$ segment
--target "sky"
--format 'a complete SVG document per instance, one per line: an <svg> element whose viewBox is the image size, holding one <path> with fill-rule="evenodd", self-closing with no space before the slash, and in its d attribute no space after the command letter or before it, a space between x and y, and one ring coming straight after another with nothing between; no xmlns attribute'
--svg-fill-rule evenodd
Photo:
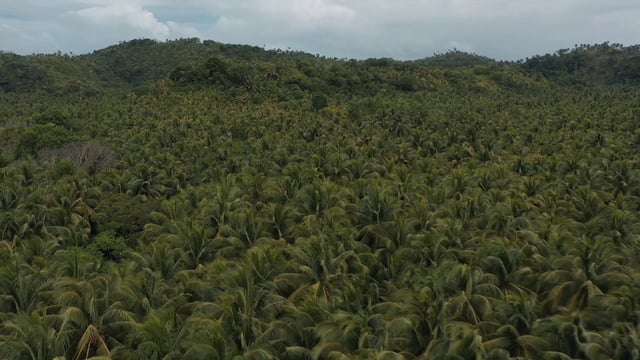
<svg viewBox="0 0 640 360"><path fill-rule="evenodd" d="M0 50L22 54L63 52L77 54L87 53L124 41L140 38L163 40L194 37L226 43L255 45L261 47L297 50L331 57L364 59L374 57L391 57L397 59L416 59L456 49L504 60L516 60L582 44L609 42L630 45L640 44L640 0L199 0L0 0Z"/></svg>

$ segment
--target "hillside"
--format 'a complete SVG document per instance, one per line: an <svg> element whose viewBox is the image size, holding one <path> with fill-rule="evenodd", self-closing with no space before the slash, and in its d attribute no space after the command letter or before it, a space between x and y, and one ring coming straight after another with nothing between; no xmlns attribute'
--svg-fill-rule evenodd
<svg viewBox="0 0 640 360"><path fill-rule="evenodd" d="M138 39L82 56L0 54L0 359L502 359L635 359L640 347L640 180L640 89L636 84L638 47L583 46L510 64L456 51L408 62L389 59L344 60L190 39L164 43Z"/></svg>
<svg viewBox="0 0 640 360"><path fill-rule="evenodd" d="M118 90L125 91L168 78L172 73L177 76L196 68L202 72L206 62L216 58L233 64L235 80L241 82L252 76L265 76L268 72L298 70L302 74L293 74L305 79L290 79L290 81L320 81L336 85L340 89L345 82L359 81L377 87L371 69L393 69L403 73L394 77L396 82L420 80L408 75L421 69L448 70L448 76L457 77L466 72L484 75L494 71L493 80L498 82L504 71L520 72L529 77L540 75L554 82L565 84L610 85L621 84L640 85L640 50L637 46L627 47L617 44L584 45L573 49L564 49L552 54L534 56L515 63L499 62L483 56L461 52L456 50L413 61L396 61L392 59L343 60L323 58L306 53L269 50L251 46L222 44L217 42L186 39L164 42L142 39L122 43L85 55L47 55L19 56L8 53L0 53L0 90L7 92L33 92L39 90L59 94L80 93L90 95L100 92ZM203 75L190 72L191 80L201 81ZM416 85L406 84L410 90Z"/></svg>
<svg viewBox="0 0 640 360"><path fill-rule="evenodd" d="M19 56L8 53L0 53L0 88L6 92L23 92L28 90L41 89L65 94L70 92L115 90L128 89L150 82L166 79L168 74L177 67L199 62L214 56L221 56L229 59L238 60L314 58L312 55L300 53L284 53L277 51L266 51L258 47L239 45L228 45L212 41L201 41L197 39L185 39L163 42L147 39L141 39L121 43L86 55L46 54L27 56Z"/></svg>
<svg viewBox="0 0 640 360"><path fill-rule="evenodd" d="M540 55L529 58L522 62L523 68L532 73L538 73L557 81L580 83L593 86L624 84L640 86L640 46L625 47L620 44L602 43L604 44L576 46L572 49L562 49L553 54Z"/></svg>

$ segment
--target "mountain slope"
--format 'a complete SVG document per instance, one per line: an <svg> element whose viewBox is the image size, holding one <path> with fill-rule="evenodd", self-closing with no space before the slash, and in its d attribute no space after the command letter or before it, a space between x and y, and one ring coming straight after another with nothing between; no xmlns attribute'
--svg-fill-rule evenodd
<svg viewBox="0 0 640 360"><path fill-rule="evenodd" d="M69 93L93 94L111 90L127 90L174 76L173 80L201 82L212 75L208 67L214 66L210 59L220 59L220 65L227 65L228 77L234 77L236 82L247 82L250 77L276 76L284 72L297 79L290 79L290 82L306 82L301 87L319 87L308 78L335 85L334 89L346 84L368 83L376 88L380 83L380 72L393 73L396 85L409 90L420 87L420 68L445 70L452 81L462 83L470 79L465 70L475 74L492 74L494 82L507 81L504 74L523 70L534 81L538 74L560 85L583 84L617 85L640 85L640 48L605 44L576 47L541 56L535 56L517 63L500 63L482 56L453 51L418 60L401 62L390 59L370 59L362 61L349 61L321 58L306 53L266 50L252 46L222 44L217 42L186 39L164 42L142 39L122 43L85 55L76 56L48 55L20 56L7 53L0 54L0 91L21 93L41 90L60 94ZM475 82L486 82L490 75Z"/></svg>
<svg viewBox="0 0 640 360"><path fill-rule="evenodd" d="M572 49L562 49L553 54L540 55L529 58L522 62L522 67L532 73L538 73L555 81L591 85L640 85L640 45L625 47L619 44L602 43L602 44L577 46Z"/></svg>

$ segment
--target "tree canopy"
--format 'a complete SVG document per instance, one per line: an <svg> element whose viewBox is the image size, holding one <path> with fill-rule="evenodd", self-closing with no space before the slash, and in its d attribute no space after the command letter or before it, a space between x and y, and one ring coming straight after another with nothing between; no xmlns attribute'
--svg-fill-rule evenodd
<svg viewBox="0 0 640 360"><path fill-rule="evenodd" d="M162 43L141 38L82 56L0 54L0 357L8 359L493 359L634 359L640 357L640 226L640 126L639 47L591 44L510 64L456 51L416 61L328 59L307 54L187 39Z"/></svg>

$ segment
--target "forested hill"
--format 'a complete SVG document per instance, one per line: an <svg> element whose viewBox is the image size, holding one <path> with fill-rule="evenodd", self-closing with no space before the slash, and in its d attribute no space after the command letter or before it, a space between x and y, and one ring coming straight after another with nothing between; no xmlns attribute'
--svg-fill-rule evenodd
<svg viewBox="0 0 640 360"><path fill-rule="evenodd" d="M523 62L523 68L529 72L542 74L546 77L567 83L579 83L587 85L606 85L625 84L640 85L640 45L625 47L619 44L604 43L597 45L582 45L573 49L562 49L553 54L528 58Z"/></svg>
<svg viewBox="0 0 640 360"><path fill-rule="evenodd" d="M515 62L500 62L478 55L453 51L414 61L329 59L309 54L189 40L165 42L135 40L82 56L0 54L0 359L197 359L639 359L640 339L640 91L637 47L610 45L581 46Z"/></svg>
<svg viewBox="0 0 640 360"><path fill-rule="evenodd" d="M397 61L386 58L359 61L331 59L300 52L268 50L253 46L221 44L217 42L186 39L164 42L142 39L122 43L85 55L72 55L62 54L19 56L8 53L0 53L0 90L7 92L31 92L41 90L65 94L71 92L90 94L113 90L127 90L174 76L177 81L195 81L212 80L211 69L213 59L229 63L230 81L245 82L256 81L255 77L269 72L273 76L284 68L290 73L297 69L300 79L289 79L290 82L305 81L304 77L340 86L345 83L362 82L371 83L370 68L382 68L400 70L404 75L396 75L396 85L410 90L419 88L416 83L420 81L410 74L423 69L467 70L474 74L492 78L499 83L514 81L514 74L504 75L509 71L518 71L529 77L539 75L562 84L608 85L621 84L640 85L640 50L638 46L626 47L616 44L582 45L573 49L564 49L552 54L534 56L518 62L499 62L483 56L461 52L456 50L413 61ZM451 77L466 76L461 71Z"/></svg>
<svg viewBox="0 0 640 360"><path fill-rule="evenodd" d="M127 88L149 82L164 79L177 66L202 60L215 55L227 56L231 58L250 58L266 52L256 47L233 45L226 45L210 41L201 42L197 39L180 40L167 42L159 42L147 39L142 39L121 43L86 55L46 54L22 56L6 53L0 55L0 87L5 91L32 91L36 89L43 89L63 92L84 91L88 92Z"/></svg>

